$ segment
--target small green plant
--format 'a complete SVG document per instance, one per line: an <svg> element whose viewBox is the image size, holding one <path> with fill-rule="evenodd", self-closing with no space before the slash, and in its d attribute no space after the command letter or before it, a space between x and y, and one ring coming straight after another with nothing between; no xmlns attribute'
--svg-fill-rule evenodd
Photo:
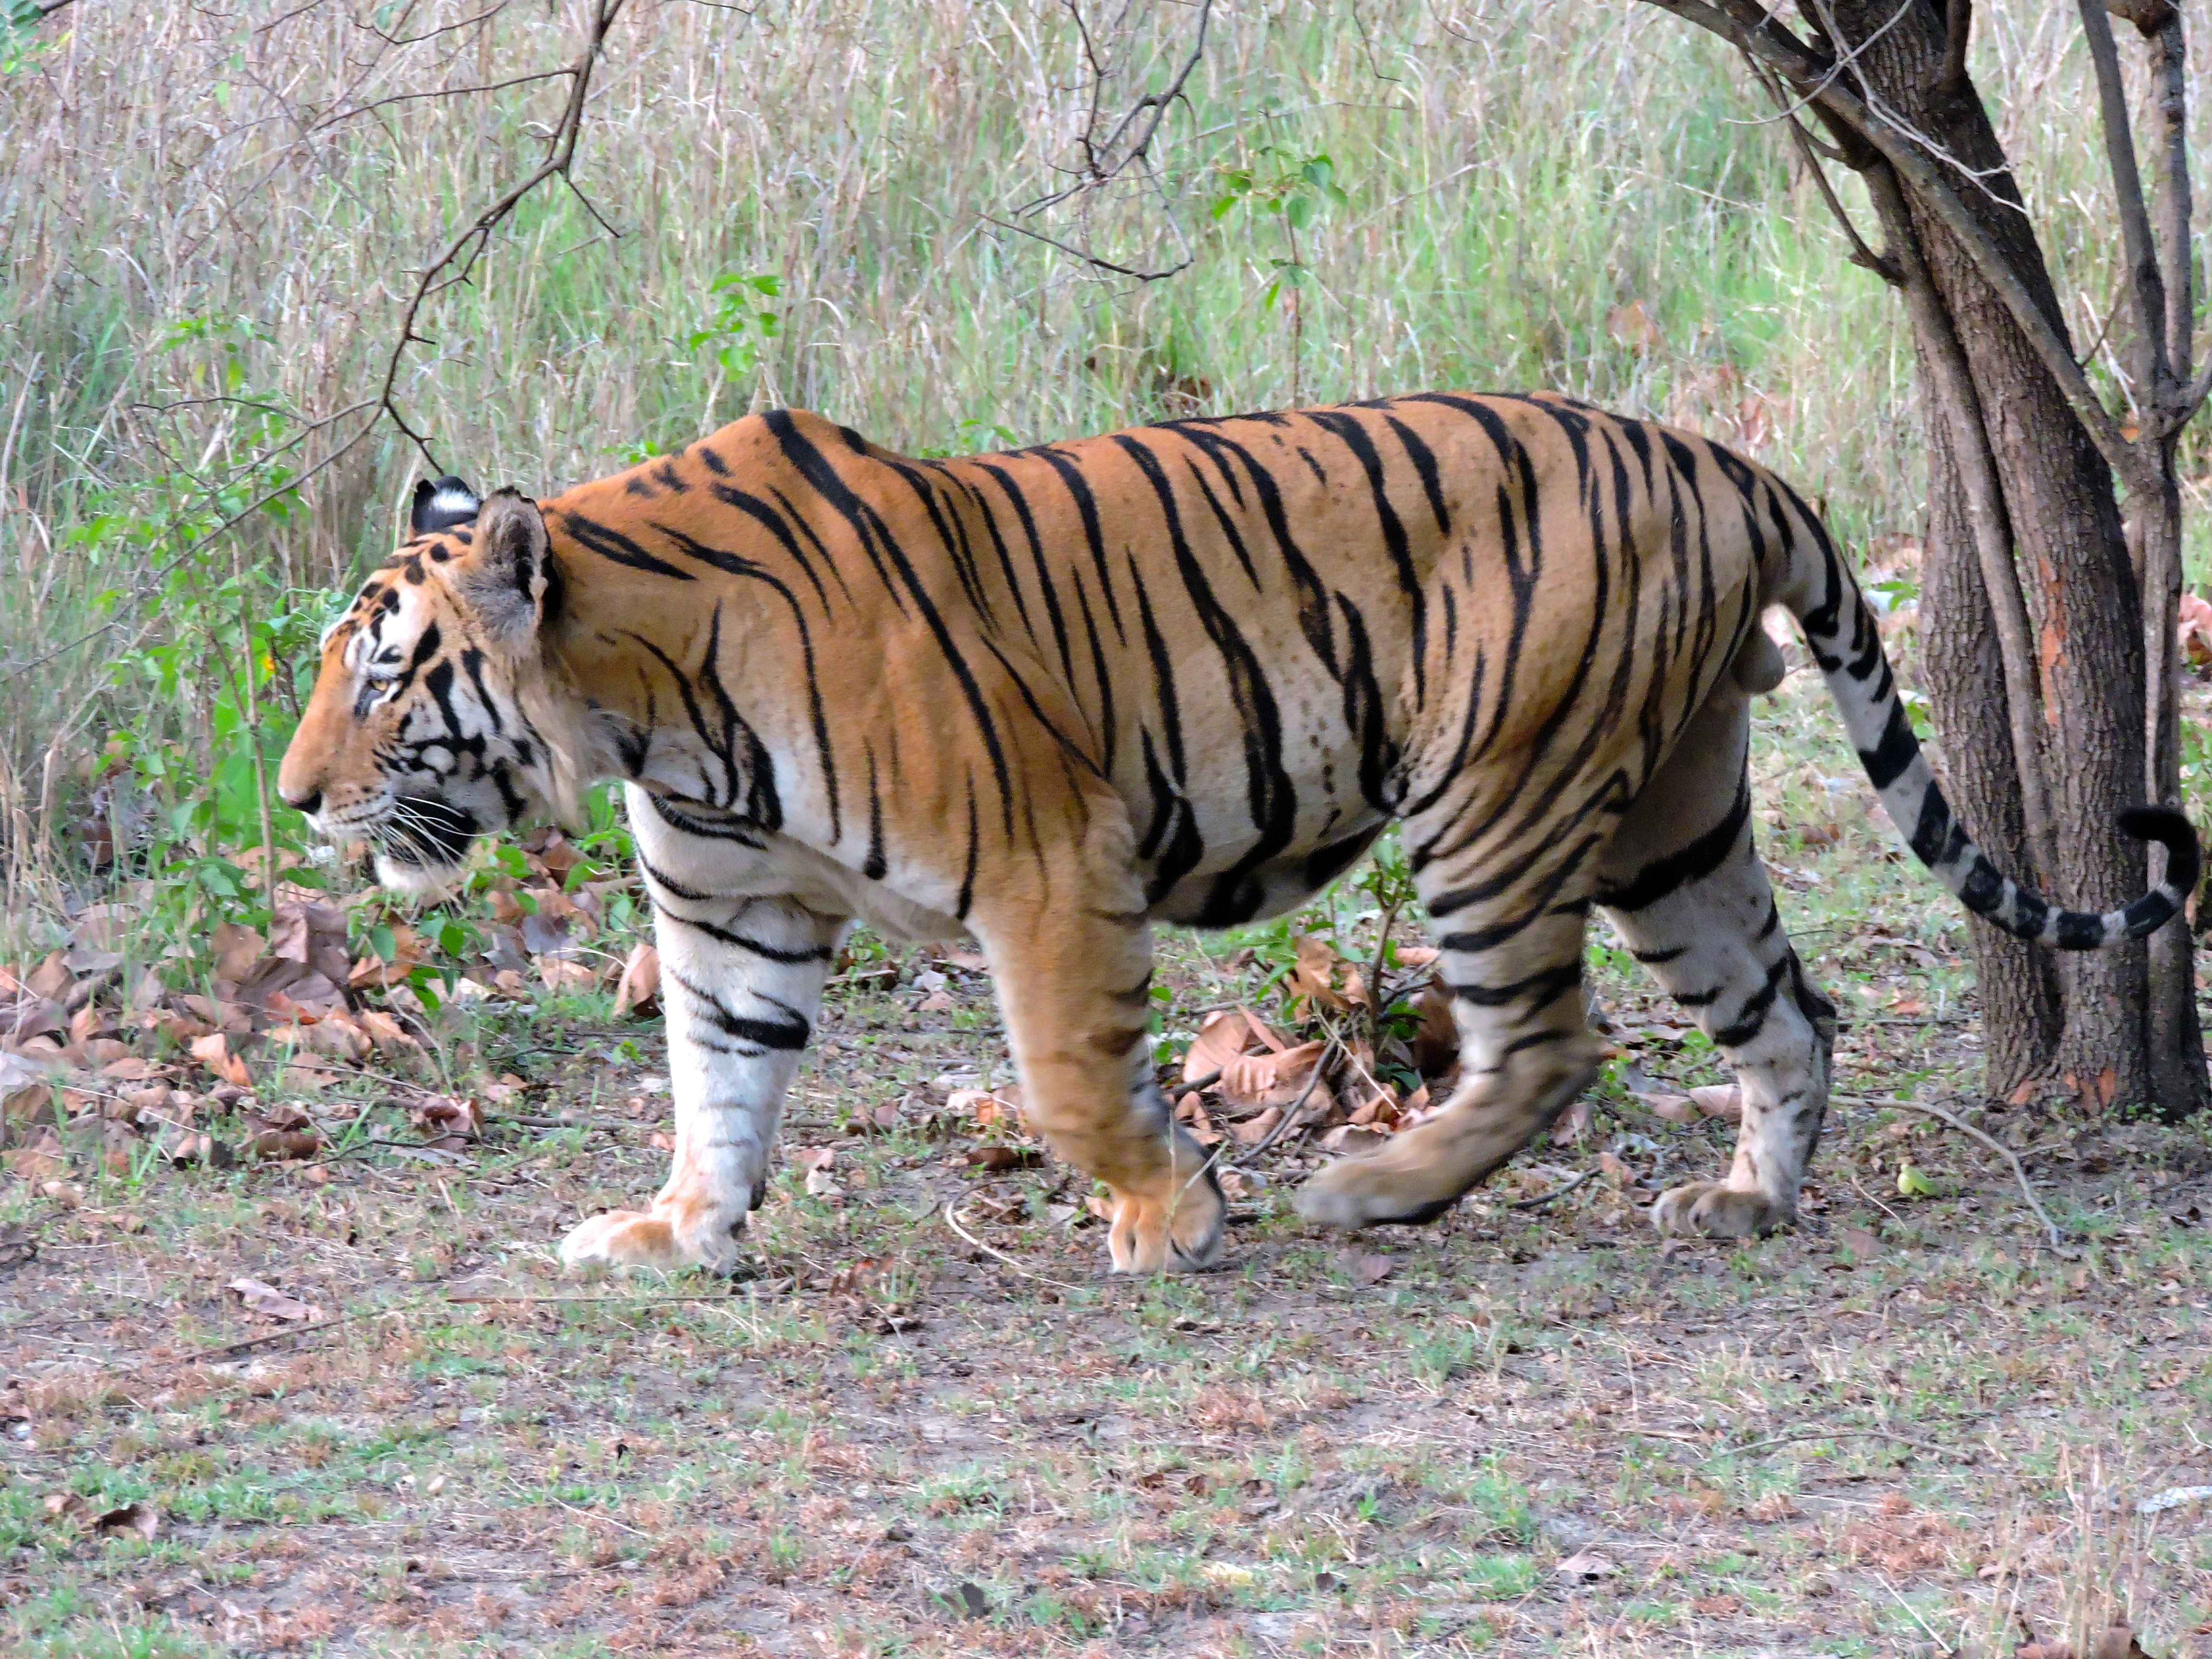
<svg viewBox="0 0 2212 1659"><path fill-rule="evenodd" d="M1287 294L1291 322L1291 402L1299 402L1304 330L1302 292L1314 279L1298 238L1328 207L1346 205L1348 196L1337 181L1335 164L1327 153L1304 154L1271 143L1259 147L1249 166L1224 166L1218 168L1211 216L1220 222L1238 208L1267 216L1281 228L1283 253L1268 258L1273 275L1261 296L1261 310L1272 310L1278 298Z"/></svg>
<svg viewBox="0 0 2212 1659"><path fill-rule="evenodd" d="M780 298L783 279L774 273L742 274L727 271L714 278L709 284L711 311L707 323L684 337L687 349L711 349L716 373L705 403L710 410L725 385L750 382L757 375L765 345L781 332L781 315L765 302Z"/></svg>

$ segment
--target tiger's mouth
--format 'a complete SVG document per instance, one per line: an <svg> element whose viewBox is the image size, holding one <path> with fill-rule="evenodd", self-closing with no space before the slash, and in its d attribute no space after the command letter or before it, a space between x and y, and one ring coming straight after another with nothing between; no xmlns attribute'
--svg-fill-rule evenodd
<svg viewBox="0 0 2212 1659"><path fill-rule="evenodd" d="M396 795L387 812L367 832L378 854L379 875L388 885L409 890L443 885L458 875L476 838L484 831L477 817L467 809L431 796Z"/></svg>

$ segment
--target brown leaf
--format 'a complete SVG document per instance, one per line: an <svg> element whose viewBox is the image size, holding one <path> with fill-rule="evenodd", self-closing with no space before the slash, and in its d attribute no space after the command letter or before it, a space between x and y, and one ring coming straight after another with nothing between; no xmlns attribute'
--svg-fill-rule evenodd
<svg viewBox="0 0 2212 1659"><path fill-rule="evenodd" d="M963 1089L953 1091L947 1099L947 1110L957 1115L970 1115L977 1127L987 1127L997 1123L1018 1121L1022 1109L1022 1098L1018 1085L1005 1085L994 1091Z"/></svg>
<svg viewBox="0 0 2212 1659"><path fill-rule="evenodd" d="M2114 1067L2108 1066L2100 1071L2096 1080L2096 1097L2100 1107L2110 1107L2117 1090L2117 1073Z"/></svg>
<svg viewBox="0 0 2212 1659"><path fill-rule="evenodd" d="M226 921L216 923L210 939L215 953L215 976L219 980L236 981L245 979L264 951L264 942L258 932Z"/></svg>
<svg viewBox="0 0 2212 1659"><path fill-rule="evenodd" d="M219 1031L195 1040L191 1043L189 1052L220 1079L242 1088L252 1087L252 1079L242 1061L230 1051L227 1035Z"/></svg>
<svg viewBox="0 0 2212 1659"><path fill-rule="evenodd" d="M978 952L959 948L948 948L940 952L941 958L951 965L971 972L988 971L988 963L986 957Z"/></svg>
<svg viewBox="0 0 2212 1659"><path fill-rule="evenodd" d="M66 1177L70 1169L61 1142L50 1128L43 1131L40 1139L28 1146L0 1153L0 1164L28 1182L37 1185Z"/></svg>
<svg viewBox="0 0 2212 1659"><path fill-rule="evenodd" d="M1257 1145L1265 1139L1280 1121L1283 1113L1280 1108L1268 1107L1255 1115L1231 1124L1230 1132L1240 1144L1249 1146Z"/></svg>
<svg viewBox="0 0 2212 1659"><path fill-rule="evenodd" d="M389 988L406 981L414 969L425 961L427 953L416 930L400 924L391 927L393 942L392 955L383 959L368 954L354 963L347 975L347 983L352 989Z"/></svg>
<svg viewBox="0 0 2212 1659"><path fill-rule="evenodd" d="M1742 1107L1740 1085L1701 1085L1689 1090L1690 1097L1702 1115L1731 1122L1741 1122Z"/></svg>
<svg viewBox="0 0 2212 1659"><path fill-rule="evenodd" d="M471 1141L481 1139L483 1126L481 1110L474 1098L432 1096L422 1097L407 1111L410 1125L434 1139L433 1143L443 1150L458 1150Z"/></svg>
<svg viewBox="0 0 2212 1659"><path fill-rule="evenodd" d="M1859 1261L1870 1260L1881 1252L1881 1242L1877 1235L1865 1229L1850 1228L1839 1231L1838 1240Z"/></svg>
<svg viewBox="0 0 2212 1659"><path fill-rule="evenodd" d="M367 1034L379 1053L388 1056L421 1052L422 1044L402 1027L395 1017L381 1010L365 1009L352 1016L357 1026Z"/></svg>
<svg viewBox="0 0 2212 1659"><path fill-rule="evenodd" d="M2212 603L2198 594L2185 592L2180 599L2178 617L2178 637L2187 661L2195 667L2212 666Z"/></svg>
<svg viewBox="0 0 2212 1659"><path fill-rule="evenodd" d="M1597 1553L1585 1550L1576 1553L1559 1563L1553 1570L1554 1577L1571 1583L1592 1582L1617 1573L1620 1570L1614 1562Z"/></svg>
<svg viewBox="0 0 2212 1659"><path fill-rule="evenodd" d="M1686 1124L1699 1121L1701 1115L1695 1103L1688 1096L1671 1093L1637 1093L1632 1097L1657 1115L1670 1121Z"/></svg>
<svg viewBox="0 0 2212 1659"><path fill-rule="evenodd" d="M632 949L623 966L615 994L613 1017L618 1019L629 1017L650 1018L657 1010L660 985L660 966L656 945L641 941Z"/></svg>
<svg viewBox="0 0 2212 1659"><path fill-rule="evenodd" d="M2130 1626L2123 1620L2110 1626L2095 1638L2091 1649L2091 1659L2148 1659Z"/></svg>
<svg viewBox="0 0 2212 1659"><path fill-rule="evenodd" d="M317 1306L306 1303L258 1279L242 1277L230 1281L227 1288L239 1297L242 1306L255 1313L286 1322L313 1322L321 1319L322 1310Z"/></svg>
<svg viewBox="0 0 2212 1659"><path fill-rule="evenodd" d="M205 1133L179 1127L164 1131L157 1143L162 1154L171 1164L180 1166L195 1165L222 1170L231 1166L236 1160L227 1145Z"/></svg>
<svg viewBox="0 0 2212 1659"><path fill-rule="evenodd" d="M1304 999L1317 1006L1346 1012L1354 1006L1364 1006L1369 1000L1367 990L1358 968L1345 959L1331 943L1312 935L1297 935L1293 941L1297 967L1283 981L1285 992L1294 1000Z"/></svg>
<svg viewBox="0 0 2212 1659"><path fill-rule="evenodd" d="M1419 1022L1411 1041L1412 1060L1424 1079L1436 1079L1449 1074L1457 1065L1459 1054L1458 1030L1453 1011L1453 999L1448 988L1433 978L1421 991L1413 1006Z"/></svg>
<svg viewBox="0 0 2212 1659"><path fill-rule="evenodd" d="M161 1526L158 1510L150 1504L133 1502L103 1513L93 1522L94 1530L101 1535L118 1536L135 1533L150 1543L157 1535Z"/></svg>
<svg viewBox="0 0 2212 1659"><path fill-rule="evenodd" d="M1323 1042L1315 1041L1277 1052L1237 1055L1224 1062L1217 1088L1224 1103L1240 1110L1270 1106L1287 1106L1299 1096L1327 1048Z"/></svg>
<svg viewBox="0 0 2212 1659"><path fill-rule="evenodd" d="M1590 1129L1594 1113L1594 1103L1586 1097L1578 1099L1560 1115L1553 1127L1550 1136L1553 1145L1565 1146L1586 1138Z"/></svg>
<svg viewBox="0 0 2212 1659"><path fill-rule="evenodd" d="M1189 1082L1220 1073L1229 1061L1240 1056L1254 1041L1245 1009L1217 1011L1204 1017L1199 1034L1184 1054L1183 1081Z"/></svg>
<svg viewBox="0 0 2212 1659"><path fill-rule="evenodd" d="M1378 1253L1368 1253L1353 1249L1344 1252L1340 1258L1340 1265L1344 1272L1358 1284L1366 1285L1375 1285L1395 1271L1395 1262L1391 1258Z"/></svg>
<svg viewBox="0 0 2212 1659"><path fill-rule="evenodd" d="M23 987L34 997L41 1000L58 1001L64 999L74 977L64 951L51 951L22 981Z"/></svg>
<svg viewBox="0 0 2212 1659"><path fill-rule="evenodd" d="M965 1163L993 1173L1040 1167L1045 1163L1042 1152L1036 1148L994 1145L970 1149L965 1155Z"/></svg>
<svg viewBox="0 0 2212 1659"><path fill-rule="evenodd" d="M247 1158L270 1161L313 1158L321 1149L321 1139L310 1121L297 1107L285 1103L245 1115L247 1136L242 1149Z"/></svg>
<svg viewBox="0 0 2212 1659"><path fill-rule="evenodd" d="M334 985L344 983L349 976L346 918L340 909L316 902L288 902L279 905L273 918L269 949L273 956L296 963Z"/></svg>

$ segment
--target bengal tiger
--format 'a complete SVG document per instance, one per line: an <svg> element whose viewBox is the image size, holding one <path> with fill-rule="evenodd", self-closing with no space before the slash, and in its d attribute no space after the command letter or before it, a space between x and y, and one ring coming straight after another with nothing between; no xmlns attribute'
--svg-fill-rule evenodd
<svg viewBox="0 0 2212 1659"><path fill-rule="evenodd" d="M593 780L621 779L663 963L677 1138L668 1181L646 1210L592 1215L565 1237L565 1261L726 1270L768 1180L772 1138L841 939L854 917L896 939L976 938L988 958L1030 1121L1060 1157L1111 1188L1110 1262L1121 1272L1205 1268L1224 1250L1226 1206L1210 1161L1156 1085L1148 1027L1155 924L1218 928L1285 912L1346 872L1394 821L1437 939L1462 1047L1461 1081L1440 1110L1373 1154L1330 1163L1297 1195L1304 1217L1337 1228L1432 1219L1548 1125L1590 1083L1604 1049L1585 1024L1584 932L1595 906L1735 1067L1744 1111L1732 1169L1661 1195L1651 1216L1663 1231L1755 1236L1791 1221L1829 1093L1835 1009L1807 979L1753 848L1747 709L1784 671L1760 617L1773 605L1794 616L1890 818L1963 906L2014 935L2075 951L2144 935L2172 918L2197 878L2197 839L2180 812L2141 806L2120 826L2170 849L2165 879L2120 911L2057 910L1996 870L1954 818L1921 754L1869 605L1817 517L1771 473L1702 438L1559 396L1427 394L1337 407L1172 422L1005 453L919 460L798 410L750 416L675 453L540 501L443 480L418 487L409 538L325 635L318 683L281 768L280 793L327 838L374 842L384 880L410 893L445 888L478 836L568 811Z"/></svg>

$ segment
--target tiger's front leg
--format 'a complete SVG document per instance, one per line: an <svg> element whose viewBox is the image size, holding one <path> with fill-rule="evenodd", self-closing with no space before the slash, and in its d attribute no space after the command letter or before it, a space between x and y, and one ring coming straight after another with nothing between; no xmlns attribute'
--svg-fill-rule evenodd
<svg viewBox="0 0 2212 1659"><path fill-rule="evenodd" d="M817 1014L827 970L846 921L815 913L787 897L717 901L655 869L648 860L666 1018L676 1143L667 1182L645 1212L615 1211L592 1217L571 1231L560 1247L563 1263L727 1272L738 1261L737 1234L763 1195L783 1098Z"/></svg>
<svg viewBox="0 0 2212 1659"><path fill-rule="evenodd" d="M1095 818L1077 871L1054 871L1048 903L1011 894L977 909L973 926L988 956L1023 1086L1024 1117L1060 1156L1111 1188L1114 1212L1108 1241L1113 1268L1124 1273L1199 1270L1214 1264L1224 1245L1228 1206L1206 1151L1173 1121L1171 1108L1154 1079L1150 1033L1152 941L1141 885L1126 860L1127 831L1119 803L1109 799Z"/></svg>

